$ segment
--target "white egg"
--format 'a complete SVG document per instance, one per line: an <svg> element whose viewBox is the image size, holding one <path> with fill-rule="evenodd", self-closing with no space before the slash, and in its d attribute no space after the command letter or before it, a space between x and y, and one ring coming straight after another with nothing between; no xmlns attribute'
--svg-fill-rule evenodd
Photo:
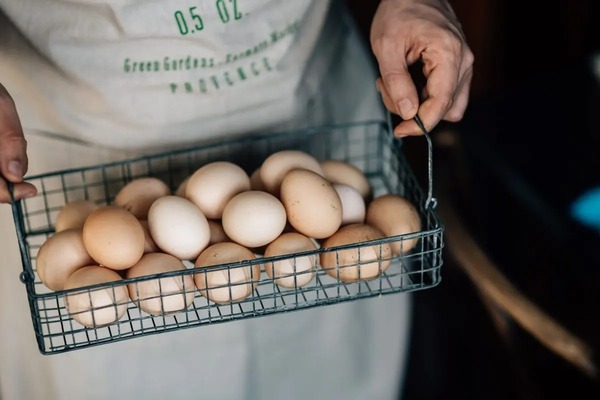
<svg viewBox="0 0 600 400"><path fill-rule="evenodd" d="M232 198L227 204L223 212L222 221L223 228L227 236L233 241L246 247L253 248L259 247L269 243L279 236L283 231L286 225L286 211L281 201L274 196L266 192L251 190L239 194Z"/></svg>
<svg viewBox="0 0 600 400"><path fill-rule="evenodd" d="M187 199L174 195L169 195L157 199L152 205L148 214L148 223L150 232L155 243L164 252L170 254L182 260L193 260L208 246L210 239L210 228L207 219L200 209Z"/></svg>
<svg viewBox="0 0 600 400"><path fill-rule="evenodd" d="M358 190L351 186L346 184L334 184L333 186L339 196L342 203L342 225L345 225L353 223L360 223L364 222L366 213L366 206L364 198Z"/></svg>

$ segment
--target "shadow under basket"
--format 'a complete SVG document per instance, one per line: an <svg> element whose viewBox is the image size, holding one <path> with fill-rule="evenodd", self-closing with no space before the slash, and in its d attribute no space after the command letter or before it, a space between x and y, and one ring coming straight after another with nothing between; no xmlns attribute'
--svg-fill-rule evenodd
<svg viewBox="0 0 600 400"><path fill-rule="evenodd" d="M26 178L39 189L37 197L12 202L12 206L23 266L21 280L26 288L34 329L41 354L54 354L148 335L305 309L390 294L426 289L436 286L441 280L443 229L429 201L432 196L424 194L402 152L402 142L392 137L389 121L366 121L352 124L328 126L257 136L246 136L232 141L215 143L78 169L64 170ZM416 206L422 222L421 231L357 243L274 257L258 256L252 260L203 268L202 272L221 271L228 277L241 267L250 272L251 283L231 283L213 290L230 295L220 302L211 301L206 292L191 283L199 272L188 260L185 270L158 274L67 290L51 291L41 282L36 269L36 256L43 243L54 234L54 222L60 210L69 202L84 199L103 205L110 205L121 187L134 179L148 176L162 179L173 191L199 167L213 161L232 161L251 173L273 152L288 149L305 151L320 160L334 159L347 162L359 168L371 182L373 198L388 193L401 195ZM361 249L370 248L382 256L384 246L407 243L416 239L418 243L409 251L376 260L377 276L345 283L335 278L343 267L338 265L326 272L318 262L323 253L334 252L336 261L341 252L355 252L356 264L373 263L373 260L361 260ZM167 287L168 280L175 281L181 290L172 294L164 293L151 298L133 300L124 294L129 284L135 292L145 282L154 281L157 288ZM275 262L289 260L295 271L287 277L292 283L290 288L280 285L266 273L265 268ZM295 269L296 261L311 256L317 265L309 278ZM182 305L178 311L161 312L166 305L179 301ZM70 313L66 306L69 300L83 306L80 316L72 307ZM246 297L236 301L227 301L233 293L248 290ZM144 311L144 302L148 305L153 302L155 311Z"/></svg>

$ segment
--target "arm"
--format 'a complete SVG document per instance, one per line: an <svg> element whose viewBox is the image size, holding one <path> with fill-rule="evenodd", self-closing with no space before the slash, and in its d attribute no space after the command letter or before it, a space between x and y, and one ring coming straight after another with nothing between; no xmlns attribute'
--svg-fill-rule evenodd
<svg viewBox="0 0 600 400"><path fill-rule="evenodd" d="M387 108L393 113L400 115L404 121L395 128L394 134L399 137L421 134L420 130L412 118L418 113L427 129L431 130L442 120L454 122L461 120L468 103L473 70L474 56L465 39L461 26L450 5L447 0L381 0L372 22L370 36L371 45L378 62L381 76L376 83ZM421 91L421 99L417 92L417 88L409 71L409 66L421 61L426 81Z"/></svg>
<svg viewBox="0 0 600 400"><path fill-rule="evenodd" d="M0 203L6 203L10 202L10 196L7 189L6 181L14 182L14 194L16 199L28 197L32 196L36 194L36 188L32 184L23 182L23 177L27 170L28 166L28 159L26 153L27 143L23 135L22 129L15 105L12 99L4 86L0 84Z"/></svg>

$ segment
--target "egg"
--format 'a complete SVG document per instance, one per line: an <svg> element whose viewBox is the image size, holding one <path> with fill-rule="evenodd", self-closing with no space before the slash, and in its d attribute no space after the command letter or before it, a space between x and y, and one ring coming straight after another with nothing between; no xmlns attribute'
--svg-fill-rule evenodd
<svg viewBox="0 0 600 400"><path fill-rule="evenodd" d="M55 221L55 232L58 232L74 228L82 228L86 218L88 217L90 213L100 206L90 200L76 200L67 203L59 212Z"/></svg>
<svg viewBox="0 0 600 400"><path fill-rule="evenodd" d="M159 315L170 314L182 311L188 308L194 300L196 289L193 276L182 274L146 280L141 280L127 285L129 296L140 309L152 315ZM127 270L126 279L134 278L175 271L182 271L187 270L182 261L171 255L163 253L150 253L144 255L134 266Z"/></svg>
<svg viewBox="0 0 600 400"><path fill-rule="evenodd" d="M176 190L175 195L181 197L185 197L185 192L187 187L187 183L188 183L190 178L189 176L183 180L178 186Z"/></svg>
<svg viewBox="0 0 600 400"><path fill-rule="evenodd" d="M298 150L282 150L271 154L262 163L260 169L260 178L267 192L279 197L281 183L288 172L294 169L305 169L321 175L323 174L318 160L313 156L308 153Z"/></svg>
<svg viewBox="0 0 600 400"><path fill-rule="evenodd" d="M249 190L245 192L240 193L232 198L227 204L223 212L222 220L223 228L227 236L233 241L245 247L252 248L260 247L267 244L279 236L282 232L286 225L286 211L281 201L274 196L266 192Z"/></svg>
<svg viewBox="0 0 600 400"><path fill-rule="evenodd" d="M220 242L231 241L227 235L220 220L208 220L210 231L210 236L209 245L215 244Z"/></svg>
<svg viewBox="0 0 600 400"><path fill-rule="evenodd" d="M95 328L112 324L118 321L126 312L129 300L127 289L125 285L117 285L123 279L117 272L101 266L90 265L79 269L70 276L65 283L65 290L81 288L88 286L116 282L108 287L92 288L67 294L65 298L65 307L72 318L86 327Z"/></svg>
<svg viewBox="0 0 600 400"><path fill-rule="evenodd" d="M73 228L54 233L43 243L38 252L36 260L36 268L39 278L46 287L54 291L62 290L66 281L70 275L78 269L93 263L94 261L87 251L85 247L81 228Z"/></svg>
<svg viewBox="0 0 600 400"><path fill-rule="evenodd" d="M370 183L364 172L354 165L346 161L329 159L320 162L320 166L323 172L324 177L332 183L335 184L346 184L356 189L361 195L366 202L369 202L372 196L372 188Z"/></svg>
<svg viewBox="0 0 600 400"><path fill-rule="evenodd" d="M118 191L115 197L113 204L120 207L124 208L133 214L137 219L147 219L148 211L154 201L159 198L170 194L170 190L166 183L157 178L152 177L136 178L129 182Z"/></svg>
<svg viewBox="0 0 600 400"><path fill-rule="evenodd" d="M258 168L254 170L250 176L250 189L252 190L256 190L267 191L266 187L265 186L262 181L260 173L260 168Z"/></svg>
<svg viewBox="0 0 600 400"><path fill-rule="evenodd" d="M204 214L209 219L220 219L226 204L233 197L239 193L250 189L250 179L246 172L240 167L232 162L222 161L216 161L205 165L196 170L190 177L185 190L185 197L197 206Z"/></svg>
<svg viewBox="0 0 600 400"><path fill-rule="evenodd" d="M379 229L387 236L393 236L419 232L421 229L421 219L415 206L406 198L400 195L390 193L375 198L368 206L365 220L367 224L371 225ZM410 239L400 240L391 243L394 254L402 254L407 252L414 248L418 241L418 236Z"/></svg>
<svg viewBox="0 0 600 400"><path fill-rule="evenodd" d="M365 201L361 194L354 187L344 184L334 184L333 186L340 198L342 205L342 225L345 225L353 223L363 223L365 219L366 209Z"/></svg>
<svg viewBox="0 0 600 400"><path fill-rule="evenodd" d="M196 285L200 293L212 302L223 304L240 301L251 295L256 288L260 279L261 270L259 264L244 266L230 266L229 268L219 269L212 271L196 273L194 277ZM241 245L233 242L221 242L208 247L200 254L195 263L195 267L201 270L206 267L240 262L255 259L253 252Z"/></svg>
<svg viewBox="0 0 600 400"><path fill-rule="evenodd" d="M83 227L83 240L85 247L90 255L97 263L112 269L119 270L127 269L137 263L143 254L146 242L143 228L139 220L130 212L118 206L111 205L100 207L91 213L86 220Z"/></svg>
<svg viewBox="0 0 600 400"><path fill-rule="evenodd" d="M378 245L357 245L335 251L325 251L320 254L320 267L330 276L342 282L349 282L366 281L376 278L390 266L392 255L391 246L387 243L382 243ZM324 241L323 248L327 248L352 244L384 238L385 234L377 228L364 224L351 224L342 227L333 235Z"/></svg>
<svg viewBox="0 0 600 400"><path fill-rule="evenodd" d="M156 200L152 205L148 214L148 222L150 233L156 244L163 252L170 254L182 260L194 260L202 250L208 246L210 238L210 228L207 219L200 209L189 200L173 195L169 195Z"/></svg>
<svg viewBox="0 0 600 400"><path fill-rule="evenodd" d="M144 254L150 253L159 252L159 248L152 237L149 227L148 221L146 220L140 220L140 224L141 224L144 231L144 236L145 240L144 247Z"/></svg>
<svg viewBox="0 0 600 400"><path fill-rule="evenodd" d="M342 222L343 213L341 199L332 185L322 176L310 170L296 169L287 173L281 184L281 201L284 205L288 220L294 229L306 236L318 239L328 237L337 231Z"/></svg>
<svg viewBox="0 0 600 400"><path fill-rule="evenodd" d="M309 283L314 277L317 258L316 254L293 257L265 263L265 270L268 276L275 281L278 286L289 288L302 287ZM318 249L316 245L310 238L298 233L290 232L281 235L267 246L263 256L267 257L271 257L311 251Z"/></svg>

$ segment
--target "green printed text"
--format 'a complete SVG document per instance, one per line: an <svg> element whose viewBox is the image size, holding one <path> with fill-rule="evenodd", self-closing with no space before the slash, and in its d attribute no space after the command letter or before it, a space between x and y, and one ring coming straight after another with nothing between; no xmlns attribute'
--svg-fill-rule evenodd
<svg viewBox="0 0 600 400"><path fill-rule="evenodd" d="M274 71L268 58L265 57L259 60L250 62L218 73L214 73L210 75L201 77L194 81L176 82L171 82L169 86L172 94L203 94L220 90L228 87L232 87L245 81L264 75L269 72Z"/></svg>

